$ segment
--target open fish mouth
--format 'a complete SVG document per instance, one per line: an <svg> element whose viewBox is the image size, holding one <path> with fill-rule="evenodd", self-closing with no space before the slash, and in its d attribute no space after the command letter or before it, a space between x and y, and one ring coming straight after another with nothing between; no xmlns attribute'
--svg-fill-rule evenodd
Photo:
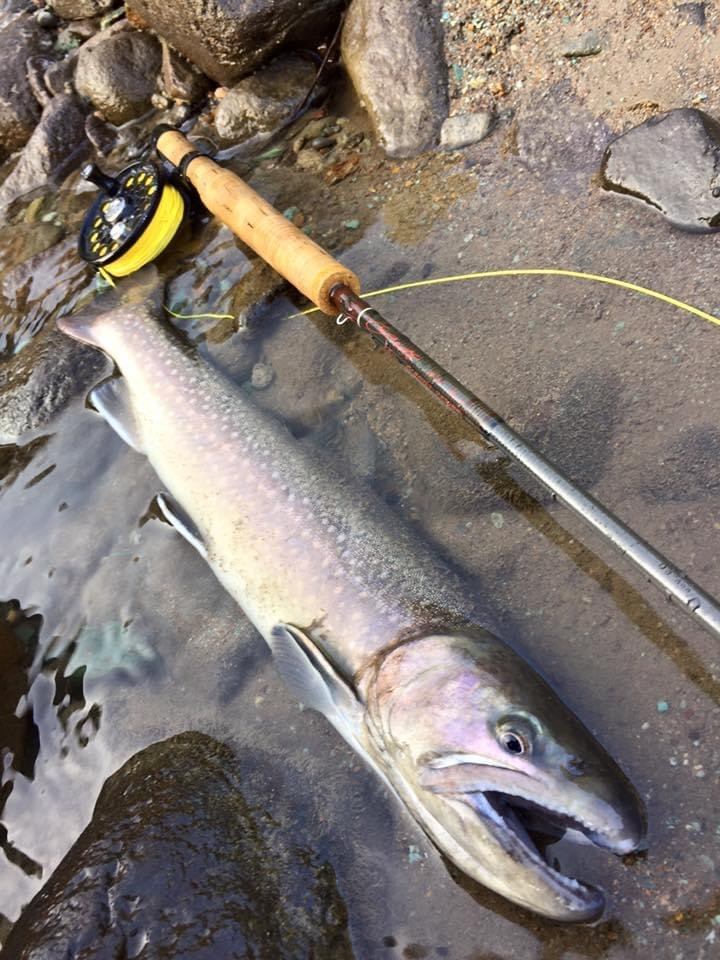
<svg viewBox="0 0 720 960"><path fill-rule="evenodd" d="M581 834L591 844L620 853L628 852L624 844L613 846L606 837L567 811L547 808L536 801L524 797L491 789L458 795L457 799L469 805L504 851L518 866L534 876L537 885L556 895L559 906L563 902L577 922L590 922L599 918L605 907L605 898L601 891L561 872L556 863L551 863L545 850L550 844L562 838L568 830ZM531 904L531 909L538 909Z"/></svg>

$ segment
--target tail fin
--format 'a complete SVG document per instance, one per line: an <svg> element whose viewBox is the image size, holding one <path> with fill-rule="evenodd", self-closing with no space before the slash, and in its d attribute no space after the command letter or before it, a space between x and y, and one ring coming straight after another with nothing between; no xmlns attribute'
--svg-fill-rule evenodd
<svg viewBox="0 0 720 960"><path fill-rule="evenodd" d="M113 321L116 314L127 312L129 308L135 313L144 313L150 317L157 317L161 310L164 297L164 282L155 266L149 265L130 277L119 282L115 288L99 297L87 309L57 319L58 328L64 333L82 342L99 347L103 347L102 330L110 325L114 325Z"/></svg>

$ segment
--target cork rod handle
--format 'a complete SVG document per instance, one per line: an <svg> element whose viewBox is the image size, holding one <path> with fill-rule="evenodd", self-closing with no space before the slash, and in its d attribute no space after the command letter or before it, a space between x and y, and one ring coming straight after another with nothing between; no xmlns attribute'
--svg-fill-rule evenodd
<svg viewBox="0 0 720 960"><path fill-rule="evenodd" d="M359 295L360 285L358 277L297 228L234 173L221 167L208 157L199 155L187 161L185 176L195 188L207 209L225 224L244 242L327 314L339 312L329 298L330 291L338 284L346 285ZM195 151L193 145L179 131L167 130L158 136L156 145L159 153L176 166Z"/></svg>

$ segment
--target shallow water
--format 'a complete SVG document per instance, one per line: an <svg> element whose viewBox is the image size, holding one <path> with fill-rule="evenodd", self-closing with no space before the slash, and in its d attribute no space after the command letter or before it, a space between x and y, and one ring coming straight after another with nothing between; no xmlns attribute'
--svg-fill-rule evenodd
<svg viewBox="0 0 720 960"><path fill-rule="evenodd" d="M25 688L14 688L1 716L26 717L24 763L5 753L3 822L8 832L0 867L0 911L12 921L86 825L103 780L140 747L186 729L199 729L284 771L278 789L315 828L317 847L335 869L357 957L548 958L711 957L720 933L720 686L718 645L521 473L473 441L472 435L360 335L324 319L292 318L293 305L280 299L268 310L258 348L277 373L274 383L256 398L373 485L465 569L507 638L525 651L616 757L647 800L650 822L648 854L620 861L586 847L559 849L562 866L609 892L608 916L593 930L541 921L453 874L413 822L319 716L300 710L278 680L264 646L197 554L150 510L157 487L151 468L88 409L82 395L49 423L3 451L0 462L1 600L18 603L0 608L16 638L22 607L37 645ZM378 299L382 311L576 479L712 593L719 596L720 478L716 357L720 328L622 291L557 278L468 281ZM562 266L629 278L714 311L714 239L679 234L645 212L590 191L583 176L540 182L513 160L497 161L490 145L476 148L478 188L412 247L391 243L380 220L344 257L371 289L393 280L510 266ZM225 254L242 271L238 248L217 240L208 263L221 272ZM207 263L178 287L178 299L208 283Z"/></svg>

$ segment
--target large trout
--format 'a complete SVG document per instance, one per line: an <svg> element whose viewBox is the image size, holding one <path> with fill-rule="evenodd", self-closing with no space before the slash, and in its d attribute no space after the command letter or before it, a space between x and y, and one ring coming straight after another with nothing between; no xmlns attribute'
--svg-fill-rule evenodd
<svg viewBox="0 0 720 960"><path fill-rule="evenodd" d="M562 921L590 921L602 914L604 895L549 866L532 841L526 824L574 829L597 845L622 855L636 849L644 838L645 816L639 796L610 756L525 660L485 628L470 589L383 503L339 474L316 453L298 444L280 422L258 409L243 392L182 345L140 290L133 301L57 322L66 334L104 350L122 374L95 387L91 402L126 441L148 457L167 493L159 499L166 517L198 549L272 649L279 670L300 701L320 711L387 782L442 852L468 875L523 907Z"/></svg>

